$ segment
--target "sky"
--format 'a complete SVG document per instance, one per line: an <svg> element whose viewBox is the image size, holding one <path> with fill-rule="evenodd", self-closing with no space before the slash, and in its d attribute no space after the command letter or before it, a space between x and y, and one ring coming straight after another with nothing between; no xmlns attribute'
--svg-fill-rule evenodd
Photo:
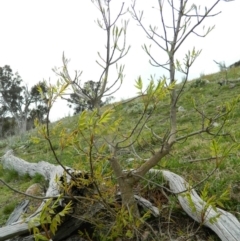
<svg viewBox="0 0 240 241"><path fill-rule="evenodd" d="M97 18L102 18L99 12L91 0L0 0L1 11L0 20L1 24L0 53L0 66L9 65L14 72L18 72L25 83L31 86L44 79L55 83L58 77L53 73L52 68L62 66L62 55L64 51L66 58L71 60L69 64L69 71L73 76L75 70L83 71L81 78L83 82L89 80L98 81L101 71L100 67L96 64L97 52L105 54L106 33L99 28L96 23ZM221 1L212 13L222 13L208 19L203 23L206 27L215 25L214 29L205 39L192 35L182 46L177 54L177 59L182 60L186 52L194 47L203 51L196 61L190 71L190 78L196 78L203 74L216 73L220 68L212 61L224 62L227 66L240 60L240 37L239 30L240 16L239 12L240 6L240 0L227 2ZM146 84L151 74L158 78L167 73L160 68L155 68L148 64L149 59L140 47L145 43L149 45L149 41L143 31L131 17L129 13L123 17L130 20L127 32L127 45L131 45L130 53L122 61L125 66L123 85L116 95L116 99L125 99L135 95L134 82L141 75ZM161 31L159 15L156 8L157 0L150 0L146 1L138 0L136 6L137 10L144 10L143 21L146 27L150 24L159 26L159 31ZM71 114L66 102L58 102L51 112L50 118L54 121ZM203 7L213 4L216 0L188 0ZM116 14L123 0L112 0L112 14ZM153 46L153 53L159 60L164 62L165 54ZM171 21L171 14L166 10L165 19ZM129 6L130 0L125 2L125 7ZM198 33L203 33L201 26ZM181 81L181 76L177 75L178 80Z"/></svg>

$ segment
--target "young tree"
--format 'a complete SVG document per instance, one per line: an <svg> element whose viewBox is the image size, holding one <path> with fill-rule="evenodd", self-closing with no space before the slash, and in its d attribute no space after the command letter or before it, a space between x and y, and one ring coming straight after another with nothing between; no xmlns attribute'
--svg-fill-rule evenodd
<svg viewBox="0 0 240 241"><path fill-rule="evenodd" d="M136 170L127 172L122 169L118 159L114 154L121 147L121 143L128 141L134 132L139 131L135 126L130 135L125 139L111 146L115 151L110 159L113 170L117 178L122 195L122 199L123 205L133 207L132 210L136 210L135 215L137 216L137 211L136 201L134 197L133 187L150 169L154 167L167 155L171 152L173 145L180 141L202 133L208 133L216 137L216 133L210 133L213 127L213 123L219 116L210 119L207 125L203 124L199 130L179 136L177 128L177 104L187 82L190 68L199 55L201 51L196 51L195 48L187 53L182 63L175 58L177 51L191 34L201 35L196 32L197 27L199 27L205 19L217 15L210 13L221 0L216 1L207 9L206 7L203 13L199 12L200 7L198 7L194 4L189 7L187 1L181 0L177 3L172 0L170 1L158 1L158 8L162 33L158 32L158 27L150 25L149 30L142 24L143 12L138 15L136 9L136 1L133 1L131 12L133 17L143 29L149 39L159 48L165 52L167 56L167 63L160 63L158 59L150 52L150 48L144 45L143 48L149 57L152 65L166 69L169 73L169 77L161 79L155 86L153 78L144 93L143 88L143 84L140 77L135 85L139 90L139 94L143 96L144 110L141 119L147 118L141 125L143 127L151 115L146 111L152 101L155 109L162 96L166 95L166 92L170 91L169 119L169 129L164 133L158 135L160 143L159 148L140 166ZM175 76L178 70L186 76L179 91L174 86L176 81ZM171 12L171 25L166 24L164 13L169 13L165 8L165 4L169 5ZM213 28L209 28L201 37L205 37ZM164 88L164 85L169 82L168 88ZM136 140L133 140L129 145L133 145ZM207 118L202 112L202 117ZM136 126L140 125L140 122L137 122ZM139 129L141 133L142 128Z"/></svg>
<svg viewBox="0 0 240 241"><path fill-rule="evenodd" d="M123 130L120 125L124 120L118 116L116 111L114 116L111 111L107 111L101 114L98 111L88 114L84 111L80 117L76 138L84 139L88 144L88 151L83 151L82 146L71 140L74 144L74 148L81 150L88 156L91 176L94 180L97 176L95 169L96 161L103 160L103 154L100 153L101 145L97 144L99 136L104 136L106 141L110 147L111 152L108 158L111 167L115 176L121 195L121 202L124 210L127 210L131 218L138 220L140 216L136 198L134 192L134 188L144 177L150 170L158 165L163 158L172 153L173 147L181 141L187 140L194 136L208 135L213 139L221 135L220 131L223 127L233 107L232 105L224 114L214 113L210 116L207 116L204 111L196 105L194 107L199 116L202 121L192 132L185 132L178 130L177 106L187 82L190 69L196 59L199 55L201 51L196 51L195 48L187 52L182 62L176 58L176 54L188 37L193 34L204 37L214 28L208 28L206 32L202 35L196 32L198 28L206 18L214 16L218 14L211 14L212 11L221 0L216 1L202 12L200 12L200 8L193 4L189 6L187 1L181 0L177 2L172 0L168 1L158 1L158 8L162 33L158 32L157 27L150 25L148 31L142 22L143 12L138 15L136 9L136 1L133 1L131 12L133 17L143 29L149 39L167 55L167 61L161 64L157 57L153 55L145 44L143 48L149 57L152 65L166 69L169 74L168 78L164 77L157 81L152 77L148 86L144 91L143 83L140 76L136 82L136 86L139 91L139 97L142 101L142 108L140 117L136 121L128 130ZM141 159L135 150L135 145L143 134L143 130L145 127L149 129L151 135L157 139L158 146L153 149L150 148L150 153L139 166L132 170L126 170L121 163L121 158L118 154L122 149L131 148L137 159ZM158 123L153 124L156 128L148 128L147 123L152 118L152 114L156 111L161 101L169 95L170 101L168 113L168 117L162 116L168 122L164 124L165 132L161 129ZM185 75L184 80L180 87L176 85L176 70ZM164 13L168 14L170 12L165 10L166 3L171 11L171 25L165 22L165 18ZM189 213L197 221L202 222L198 214ZM220 127L216 129L214 125L215 121L222 121ZM175 180L173 176L164 176L167 178ZM184 193L188 190L181 189L180 193ZM157 132L154 130L162 130L163 132ZM89 134L89 139L85 139ZM182 197L179 193L180 201ZM190 191L189 195L193 193Z"/></svg>
<svg viewBox="0 0 240 241"><path fill-rule="evenodd" d="M73 155L79 155L79 165L85 166L87 161L89 168L89 178L79 184L77 179L65 168L66 173L73 178L69 185L81 186L85 182L87 186L94 185L94 193L87 194L87 204L91 205L96 200L101 203L105 211L94 218L93 222L96 226L97 232L101 234L102 240L113 240L118 237L129 238L133 240L143 240L138 227L144 224L144 219L139 210L138 201L142 199L135 195L135 188L141 180L147 180L146 173L155 174L161 173L170 184L170 189L177 196L185 211L198 222L213 227L222 240L236 240L239 235L239 222L233 218L234 222L229 222L224 218L232 216L218 210L212 201L207 203L201 200L191 186L178 176L167 171L159 169L153 169L168 155L173 153L173 147L178 148L179 141L185 141L194 136L205 135L212 140L227 133L222 131L232 109L238 100L230 105L224 113L214 113L207 115L204 110L199 108L196 103L193 107L199 115L200 120L193 131L183 130L178 130L177 106L187 82L190 68L201 52L194 49L186 54L182 63L176 59L176 52L191 34L200 35L195 31L207 17L215 16L211 12L220 1L216 1L207 9L203 13L199 12L199 8L193 5L188 8L188 0L181 0L177 2L171 0L167 1L158 1L160 21L162 25L163 34L157 32L157 27L150 26L148 31L142 22L143 11L138 15L136 11L136 1L133 1L132 10L132 15L148 36L156 45L166 53L168 59L167 64L158 62L157 57L152 55L148 47L144 44L143 48L150 58L152 64L167 70L169 74L168 78L164 77L156 81L152 76L148 86L144 89L141 77L135 82L140 95L137 97L141 100L140 113L127 128L123 126L124 118L117 112L123 104L115 105L113 109L108 109L100 113L95 106L93 112L83 111L80 116L76 128L69 134L63 127L59 137L61 153L65 148L72 147L74 151ZM145 128L155 138L156 144L153 149L150 145L144 151L144 159L139 156L136 150L136 145L145 134ZM133 169L126 169L122 163L121 151L130 148L138 161ZM166 112L168 116L152 123L153 127L148 127L148 123L153 116L154 111L163 111L162 105L159 109L161 101L167 98L171 99ZM114 176L114 180L117 184L117 188L120 194L121 208L113 201L112 194L113 187L109 184L112 180L112 172ZM51 131L47 128L40 128L41 132L49 143L59 165L61 162L52 146L51 137ZM172 15L172 26L166 25L164 15L165 3L170 7ZM58 96L63 96L64 86L58 91L53 86L52 89L56 91L56 95L49 95L49 108ZM177 87L175 76L177 70L185 75L183 83ZM219 164L218 148L213 140L213 149L216 161L216 170ZM66 64L63 79L67 85L75 82L69 80ZM106 178L103 177L105 173L107 164L109 164L112 170ZM217 128L213 125L217 120L221 123ZM104 194L102 190L110 188L110 192ZM207 35L213 28L209 28L203 36ZM107 226L105 219L113 221ZM217 210L212 217L212 210ZM219 219L221 223L213 224ZM55 93L50 89L47 93ZM106 146L110 148L106 152ZM98 1L99 7L102 2ZM80 95L84 94L81 89ZM101 225L96 221L100 220ZM103 170L99 171L103 165Z"/></svg>
<svg viewBox="0 0 240 241"><path fill-rule="evenodd" d="M142 47L150 58L150 63L154 66L166 69L169 74L168 78L164 77L155 84L153 77L144 92L141 78L139 78L136 84L143 102L143 113L139 119L126 136L126 134L120 138L115 136L109 143L112 149L112 155L109 159L112 168L117 180L121 194L122 204L134 217L139 217L137 202L134 196L134 187L150 170L159 164L162 159L172 152L173 146L179 142L197 135L206 134L214 138L220 135L219 130L214 130L214 122L219 120L224 116L215 113L211 116L207 116L201 109L195 108L200 115L202 123L199 128L189 133L180 132L177 127L178 120L177 117L177 106L187 82L190 69L196 59L199 55L201 51L196 51L195 48L188 52L181 63L176 57L177 52L189 36L194 34L200 37L205 37L213 28L208 28L206 32L202 35L196 32L198 27L202 24L205 19L218 14L211 14L212 10L216 7L220 0L215 1L209 8L205 8L203 12L199 11L202 10L194 4L189 6L187 0L181 0L176 3L176 1L171 0L169 1L158 1L159 21L161 25L160 31L158 31L158 27L150 25L148 30L142 22L143 12L138 15L136 9L136 1L133 1L131 12L133 17L143 29L149 39L161 50L163 50L167 57L167 61L163 63L158 60L158 56L156 56L150 52L150 48L145 45ZM144 127L163 97L164 97L170 93L169 118L166 119L169 123L169 127L164 133L156 133L151 129L151 134L158 138L159 144L158 148L151 151L153 155L143 160L145 161L134 170L124 170L117 154L118 150L128 147L134 147ZM175 79L176 71L183 73L185 77L181 87L175 87L176 77ZM169 11L164 8L169 7L172 15L171 16L170 24L166 22L166 17L164 14L169 14ZM231 108L223 115L228 118ZM152 110L148 109L152 104Z"/></svg>
<svg viewBox="0 0 240 241"><path fill-rule="evenodd" d="M105 58L99 51L98 54L99 60L96 61L102 70L102 72L98 80L91 83L95 83L94 91L86 92L86 85L90 84L90 81L85 83L81 83L80 75L81 77L81 72L76 72L74 78L71 77L68 71L68 65L69 61L65 57L63 53L63 59L62 57L63 65L61 72L56 67L54 72L66 81L66 82L71 84L74 96L79 98L88 103L94 108L98 108L100 107L104 97L107 97L115 93L121 86L123 78L124 65L118 65L118 62L127 55L130 48L126 46L126 35L128 23L127 21L123 21L122 27L118 27L116 24L125 13L124 10L124 2L122 5L117 15L114 20L112 20L111 7L110 9L111 1L109 0L105 1L97 0L91 0L95 5L101 14L102 20L98 19L97 22L98 26L103 30L106 31L106 49ZM109 69L114 65L116 66L117 76L115 80L111 82L109 75Z"/></svg>

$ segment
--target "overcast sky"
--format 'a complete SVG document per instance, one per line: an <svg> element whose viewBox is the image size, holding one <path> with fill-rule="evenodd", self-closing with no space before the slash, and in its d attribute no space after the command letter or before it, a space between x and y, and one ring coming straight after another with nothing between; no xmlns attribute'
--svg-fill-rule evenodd
<svg viewBox="0 0 240 241"><path fill-rule="evenodd" d="M41 80L50 78L53 83L57 78L52 71L52 68L61 66L61 59L63 50L67 58L71 59L70 66L70 72L74 73L74 69L83 71L82 80L93 80L97 81L100 71L99 66L95 63L98 51L104 55L105 33L99 29L95 21L97 18L101 18L100 14L90 0L0 0L1 9L0 20L1 24L0 57L0 66L10 65L14 72L18 72L22 78L24 82L31 86ZM207 74L218 71L218 67L212 60L223 61L228 65L240 60L240 36L239 32L240 14L239 15L240 4L240 0L236 0L228 3L221 1L214 11L215 13L221 11L222 13L204 22L204 25L209 26L215 25L215 29L205 38L199 38L193 35L183 46L177 57L181 60L186 52L194 46L198 49L202 49L202 53L195 63L190 73L190 78L194 78L199 77L201 73ZM116 96L119 98L127 98L132 96L136 93L133 87L135 80L140 74L146 82L148 78L151 74L160 77L164 72L160 69L151 67L148 63L148 58L141 48L141 44L148 43L141 28L137 26L137 23L131 19L130 15L124 16L130 20L127 39L127 44L131 45L131 50L124 60L125 66L125 77L123 86ZM144 19L144 23L156 25L160 22L156 9L152 8L157 2L157 0L137 0L137 8L145 11ZM69 112L68 108L62 108L67 103L61 103L55 107L51 116L51 120L56 120L63 116L67 116ZM194 0L194 4L208 5L214 3L216 0ZM112 0L113 11L123 2L121 0ZM164 59L164 53L156 51L155 53L159 58L159 60ZM125 5L131 1L127 0Z"/></svg>

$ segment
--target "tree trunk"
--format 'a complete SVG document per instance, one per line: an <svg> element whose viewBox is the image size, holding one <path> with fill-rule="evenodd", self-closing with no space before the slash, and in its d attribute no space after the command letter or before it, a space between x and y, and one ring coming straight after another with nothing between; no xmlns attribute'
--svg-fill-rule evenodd
<svg viewBox="0 0 240 241"><path fill-rule="evenodd" d="M177 123L177 117L176 115L177 111L176 106L176 100L177 96L176 93L176 88L174 87L175 88L171 91L171 95L170 112L170 129L169 144L171 144L176 141ZM169 57L170 61L170 66L169 64L170 70L170 83L173 84L175 80L175 72L174 59L171 52Z"/></svg>
<svg viewBox="0 0 240 241"><path fill-rule="evenodd" d="M122 180L118 182L120 187L122 203L123 207L124 207L129 210L130 213L131 211L131 215L136 218L139 218L140 216L138 208L136 199L134 196L133 185L132 187L131 180L129 184L127 177L123 177Z"/></svg>
<svg viewBox="0 0 240 241"><path fill-rule="evenodd" d="M17 129L18 127L17 132L17 133L21 135L22 134L26 132L27 128L27 119L25 118L18 118L20 119L16 119L17 125Z"/></svg>

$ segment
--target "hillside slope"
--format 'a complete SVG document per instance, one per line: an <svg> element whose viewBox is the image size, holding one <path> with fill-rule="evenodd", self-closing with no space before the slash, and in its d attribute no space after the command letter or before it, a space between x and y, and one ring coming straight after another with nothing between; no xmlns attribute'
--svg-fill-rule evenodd
<svg viewBox="0 0 240 241"><path fill-rule="evenodd" d="M230 101L240 95L240 67L236 67L224 72L203 76L199 79L190 81L184 88L183 94L179 103L178 120L178 130L190 133L202 126L202 121L200 112L213 117L226 111L229 106L235 104L235 108L231 114L231 118L227 121L225 131L229 131L234 137L236 141L240 140L240 103ZM182 176L194 185L198 184L215 168L216 160L211 158L212 154L208 139L204 136L199 136L190 140L186 139L175 146L171 156L168 156L158 167L168 169ZM228 156L222 160L217 171L207 180L209 196L213 195L220 196L225 190L229 190L229 200L226 200L224 204L225 208L239 218L240 184L239 148L236 146L230 152ZM30 162L36 162L43 160L57 164L47 142L37 134L36 130L32 130L23 137L13 137L1 141L0 145L2 154L9 148L13 149L16 155ZM79 169L84 168L88 171L88 166L84 167L84 161L77 151L78 150L68 149L64 152L61 151L57 137L62 130L66 129L70 134L78 123L78 115L73 117L65 118L51 125L53 136L54 149L60 158L63 164ZM121 129L130 129L141 114L142 109L141 100L137 99L132 102L115 103L110 106L106 106L102 108L114 107L118 116L125 116L123 125ZM4 223L16 204L24 197L14 193L2 184L0 184L0 226ZM157 108L152 117L146 125L156 133L164 133L168 127L168 123L164 121L164 117L168 116L168 101L166 98ZM0 169L0 177L6 181L13 187L24 192L31 183L38 182L45 183L39 176L33 179L26 177L18 177L17 173ZM146 127L135 146L138 155L144 158L148 156L146 150L153 149L157 144L157 140L153 138L149 131ZM119 154L123 165L129 168L134 168L139 163L126 162L126 160L133 157L131 151L127 150ZM222 156L231 144L233 136L226 135L218 140ZM175 213L181 221L183 213L176 207ZM200 193L206 182L196 187ZM222 123L215 122L216 128ZM177 88L182 88L180 83Z"/></svg>

